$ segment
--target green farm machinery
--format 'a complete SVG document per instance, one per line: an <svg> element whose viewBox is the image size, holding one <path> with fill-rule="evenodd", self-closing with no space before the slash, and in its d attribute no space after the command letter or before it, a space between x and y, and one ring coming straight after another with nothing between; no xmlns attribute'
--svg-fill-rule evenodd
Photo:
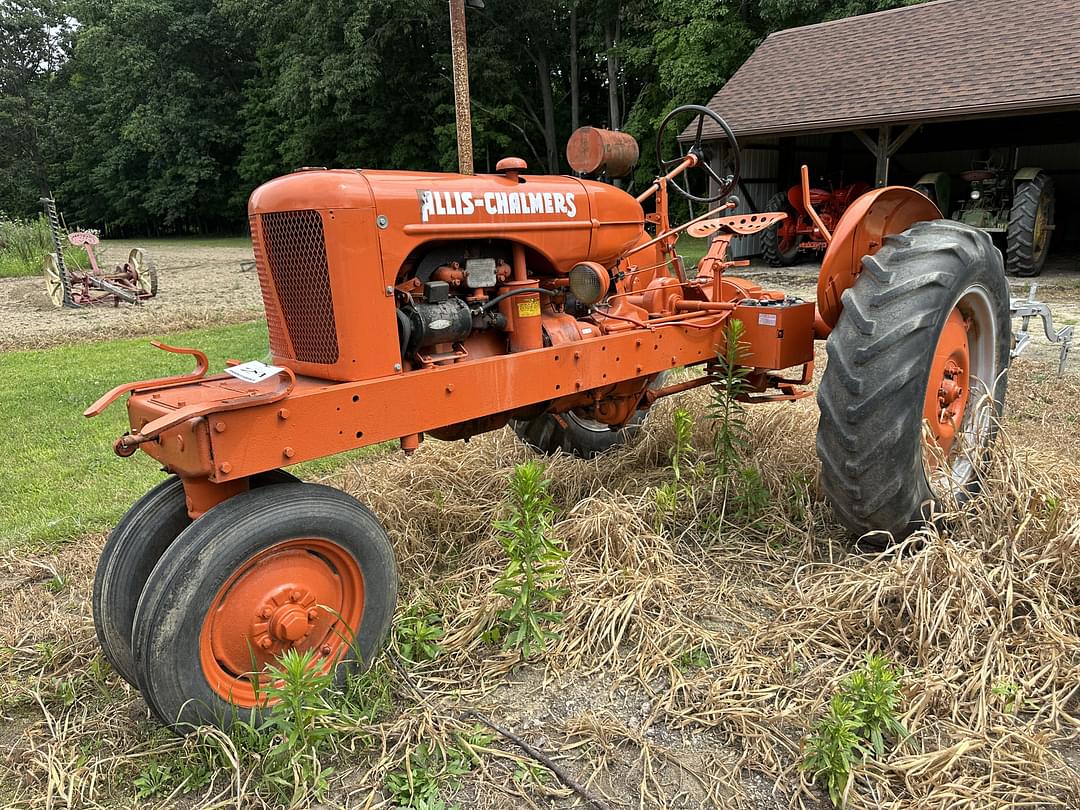
<svg viewBox="0 0 1080 810"><path fill-rule="evenodd" d="M959 178L964 185L962 197L951 193L951 176L943 171L923 175L914 187L937 204L943 212L951 212L951 218L1005 238L1006 272L1025 277L1039 276L1045 263L1054 227L1055 196L1053 179L1042 169L1031 167L1008 171L992 160L975 162L972 169L961 174Z"/></svg>

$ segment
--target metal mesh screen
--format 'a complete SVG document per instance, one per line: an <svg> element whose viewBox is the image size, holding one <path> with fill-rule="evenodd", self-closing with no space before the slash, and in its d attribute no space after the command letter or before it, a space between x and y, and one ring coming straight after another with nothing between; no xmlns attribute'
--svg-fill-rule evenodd
<svg viewBox="0 0 1080 810"><path fill-rule="evenodd" d="M286 338L281 318L281 313L273 290L262 247L262 240L259 217L252 215L249 219L254 256L264 303L270 346L273 354L280 357L291 357L292 351Z"/></svg>
<svg viewBox="0 0 1080 810"><path fill-rule="evenodd" d="M256 259L262 275L264 265L268 268L288 337L297 361L331 365L338 360L339 350L332 293L329 277L321 215L313 210L262 213L258 218L265 256L260 256L256 246ZM265 300L271 343L276 352L285 353L285 342L275 346L275 330L281 339L282 323L271 313L274 308L269 300ZM263 276L264 296L267 287Z"/></svg>

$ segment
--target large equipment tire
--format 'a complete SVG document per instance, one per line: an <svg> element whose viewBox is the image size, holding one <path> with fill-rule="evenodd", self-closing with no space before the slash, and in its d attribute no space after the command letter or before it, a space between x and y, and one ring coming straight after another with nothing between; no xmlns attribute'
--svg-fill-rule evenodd
<svg viewBox="0 0 1080 810"><path fill-rule="evenodd" d="M797 261L802 237L793 233L798 215L790 205L787 194L782 191L773 195L766 204L766 212L784 212L788 214L788 218L762 232L762 255L766 262L772 267L791 266Z"/></svg>
<svg viewBox="0 0 1080 810"><path fill-rule="evenodd" d="M1032 277L1040 274L1046 261L1054 222L1055 196L1053 178L1041 172L1030 181L1020 183L1016 190L1007 230L1007 271L1022 277Z"/></svg>
<svg viewBox="0 0 1080 810"><path fill-rule="evenodd" d="M182 732L203 723L228 729L237 714L261 716L267 702L265 669L288 650L314 651L320 672L333 672L342 686L348 673L367 668L378 652L389 628L396 603L398 576L388 535L369 510L347 494L322 485L297 483L249 490L215 506L190 525L164 553L146 583L135 615L133 649L140 673L140 687L149 706L170 728Z"/></svg>
<svg viewBox="0 0 1080 810"><path fill-rule="evenodd" d="M868 545L880 547L904 538L928 522L934 504L947 494L962 503L977 493L980 473L1004 401L1010 345L1009 294L1000 256L987 233L956 221L918 222L903 234L886 237L879 253L862 259L862 271L853 286L843 294L843 311L827 343L828 362L817 397L821 412L817 436L822 488L840 521L855 535L877 534L865 538Z"/></svg>
<svg viewBox="0 0 1080 810"><path fill-rule="evenodd" d="M607 424L580 416L571 411L560 414L543 413L529 420L511 420L511 426L521 441L539 453L550 454L562 451L584 459L590 459L613 448L629 443L637 434L648 413L647 409L638 409L626 425L614 430ZM655 390L663 387L667 374L662 371L648 386Z"/></svg>
<svg viewBox="0 0 1080 810"><path fill-rule="evenodd" d="M108 662L130 684L138 686L138 671L132 653L132 628L137 605L144 586L152 570L167 548L192 521L188 514L182 481L174 476L160 483L135 502L111 533L100 555L95 574L92 598L92 610L98 642ZM299 482L296 477L282 470L275 470L252 477L252 487Z"/></svg>
<svg viewBox="0 0 1080 810"><path fill-rule="evenodd" d="M914 189L923 195L940 208L941 208L941 204L937 198L937 192L935 186L931 184L921 183L913 186Z"/></svg>

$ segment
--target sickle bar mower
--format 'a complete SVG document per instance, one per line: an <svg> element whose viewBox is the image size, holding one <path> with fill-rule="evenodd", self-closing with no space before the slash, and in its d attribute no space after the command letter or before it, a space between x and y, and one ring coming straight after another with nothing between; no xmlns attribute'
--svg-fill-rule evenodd
<svg viewBox="0 0 1080 810"><path fill-rule="evenodd" d="M54 252L44 256L44 272L47 296L55 306L73 308L106 304L117 306L122 302L137 304L157 294L157 271L155 263L142 248L132 248L125 263L116 265L110 272L100 267L94 249L99 243L98 237L94 232L82 231L69 233L66 238L71 245L83 248L90 268L68 268L64 253L64 240L54 200L50 198L41 198L52 237Z"/></svg>
<svg viewBox="0 0 1080 810"><path fill-rule="evenodd" d="M211 375L200 351L194 373L120 386L87 410L91 416L125 394L131 429L115 445L121 456L140 450L157 460L172 476L137 502L112 533L99 564L95 587L95 621L104 652L165 722L178 729L195 722L227 723L237 708L261 710L259 680L266 666L288 649L314 650L322 666L342 674L371 661L387 631L396 600L396 571L388 536L366 508L340 491L294 480L280 467L393 439L410 453L426 435L449 441L510 425L534 449L591 456L628 439L654 400L711 382L728 323L737 318L745 328L739 356L758 401L785 401L808 395L816 340L828 339L829 364L819 391L821 483L840 520L853 532L905 536L924 523L943 491L967 498L975 489L981 449L989 442L1003 396L1010 345L1008 295L1000 256L982 231L943 219L931 201L909 188L867 191L833 224L815 305L740 277L726 254L732 239L782 222L784 214L731 215L739 152L727 125L709 109L693 106L674 110L661 128L656 157L664 173L637 198L609 185L578 178L530 175L521 159L507 158L488 176L385 171L303 170L272 181L254 191L248 207L274 365L248 364ZM700 171L711 177L713 211L677 228L667 219L670 190L692 197L686 177ZM667 128L689 115L699 136L687 155L668 158L658 152ZM714 167L699 137L708 116L729 133L731 166ZM713 238L692 279L675 250L681 232ZM665 383L664 373L684 366L705 371L680 383Z"/></svg>

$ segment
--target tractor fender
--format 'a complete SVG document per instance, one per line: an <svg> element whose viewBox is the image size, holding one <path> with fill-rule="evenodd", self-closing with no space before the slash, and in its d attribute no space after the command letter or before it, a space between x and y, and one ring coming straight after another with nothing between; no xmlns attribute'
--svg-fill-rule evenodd
<svg viewBox="0 0 1080 810"><path fill-rule="evenodd" d="M1018 170L1013 177L1013 182L1014 186L1022 182L1029 182L1035 179L1038 174L1042 173L1043 169L1036 167L1026 167Z"/></svg>
<svg viewBox="0 0 1080 810"><path fill-rule="evenodd" d="M921 176L915 185L936 186L943 179L948 177L947 173L943 172L930 172Z"/></svg>
<svg viewBox="0 0 1080 810"><path fill-rule="evenodd" d="M842 295L855 281L861 271L863 257L877 253L887 235L902 233L918 221L943 219L939 208L925 196L909 187L891 186L870 191L859 197L845 212L835 228L820 269L817 290L818 317L815 326L815 337L824 338L836 324L843 308Z"/></svg>

